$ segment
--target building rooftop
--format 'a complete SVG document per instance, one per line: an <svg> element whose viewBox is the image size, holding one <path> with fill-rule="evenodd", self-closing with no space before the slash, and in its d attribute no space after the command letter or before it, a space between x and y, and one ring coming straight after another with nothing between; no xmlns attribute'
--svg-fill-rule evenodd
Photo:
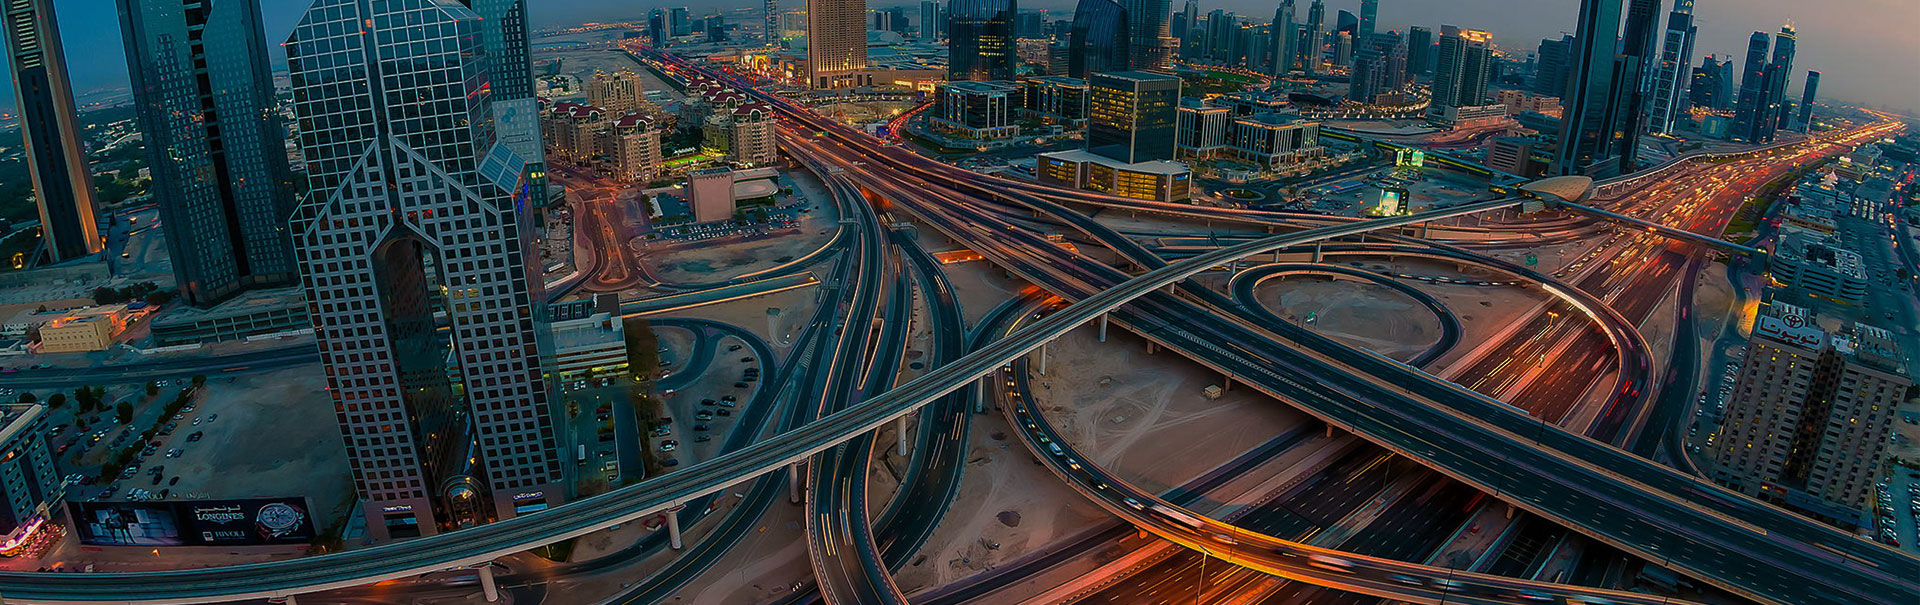
<svg viewBox="0 0 1920 605"><path fill-rule="evenodd" d="M184 305L177 305L159 314L152 322L153 327L162 327L191 324L208 320L250 316L258 313L278 310L305 305L303 290L297 286L277 289L247 291L212 308L201 308Z"/></svg>
<svg viewBox="0 0 1920 605"><path fill-rule="evenodd" d="M1867 278L1863 257L1859 253L1839 245L1832 237L1815 238L1816 233L1789 230L1783 233L1775 252L1776 257L1816 264L1852 279L1863 280Z"/></svg>
<svg viewBox="0 0 1920 605"><path fill-rule="evenodd" d="M1071 162L1082 163L1090 162L1133 172L1165 175L1184 174L1192 171L1186 164L1170 161L1152 161L1129 164L1087 151L1083 149L1044 153L1040 155Z"/></svg>

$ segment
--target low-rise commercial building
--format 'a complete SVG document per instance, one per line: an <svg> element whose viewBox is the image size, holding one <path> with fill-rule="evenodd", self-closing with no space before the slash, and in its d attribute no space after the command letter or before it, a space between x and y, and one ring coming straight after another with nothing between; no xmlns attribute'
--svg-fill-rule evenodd
<svg viewBox="0 0 1920 605"><path fill-rule="evenodd" d="M1233 120L1231 145L1235 158L1255 165L1266 171L1276 171L1285 167L1324 157L1326 149L1320 143L1320 123L1302 120L1286 115L1269 113L1246 116Z"/></svg>
<svg viewBox="0 0 1920 605"><path fill-rule="evenodd" d="M156 316L148 325L157 346L170 346L244 339L251 336L279 333L311 328L303 292L300 287L269 290L251 291L211 308L172 307Z"/></svg>
<svg viewBox="0 0 1920 605"><path fill-rule="evenodd" d="M1869 288L1868 277L1862 256L1857 252L1842 246L1834 238L1817 236L1817 232L1788 229L1783 231L1770 259L1772 279L1788 286L1802 289L1810 294L1848 304L1859 304L1864 301Z"/></svg>
<svg viewBox="0 0 1920 605"><path fill-rule="evenodd" d="M1070 150L1039 154L1036 159L1036 176L1040 182L1129 198L1160 201L1180 201L1190 199L1191 172L1184 163L1169 161L1149 161L1130 164L1083 150Z"/></svg>
<svg viewBox="0 0 1920 605"><path fill-rule="evenodd" d="M628 373L628 354L625 342L623 318L616 314L601 312L584 318L556 321L551 324L555 374L564 382L597 378L623 376Z"/></svg>
<svg viewBox="0 0 1920 605"><path fill-rule="evenodd" d="M1061 125L1070 129L1084 128L1087 122L1088 86L1084 79L1061 76L1040 76L1025 80L1025 105L1022 112L1045 123Z"/></svg>
<svg viewBox="0 0 1920 605"><path fill-rule="evenodd" d="M1177 114L1176 155L1182 159L1209 159L1225 154L1229 149L1228 142L1231 134L1232 110L1226 107L1211 106L1200 99L1183 98Z"/></svg>

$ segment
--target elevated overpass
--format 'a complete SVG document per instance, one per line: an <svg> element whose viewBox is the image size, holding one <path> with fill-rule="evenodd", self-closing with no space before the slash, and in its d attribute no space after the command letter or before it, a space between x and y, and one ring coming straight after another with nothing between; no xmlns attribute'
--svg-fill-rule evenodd
<svg viewBox="0 0 1920 605"><path fill-rule="evenodd" d="M1674 239L1764 261L1767 255L1766 251L1671 227L1665 225L1587 205L1583 203L1592 197L1596 190L1594 180L1584 176L1559 176L1535 181L1521 186L1520 190L1524 194L1543 201L1547 207L1563 209L1605 220L1623 223Z"/></svg>

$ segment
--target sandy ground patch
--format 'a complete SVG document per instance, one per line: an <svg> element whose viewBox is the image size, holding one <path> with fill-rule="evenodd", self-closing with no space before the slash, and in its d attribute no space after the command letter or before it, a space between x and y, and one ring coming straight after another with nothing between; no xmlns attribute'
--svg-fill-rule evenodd
<svg viewBox="0 0 1920 605"><path fill-rule="evenodd" d="M1314 328L1320 333L1356 347L1365 348L1402 361L1412 358L1437 342L1442 334L1439 322L1428 309L1404 294L1382 285L1304 276L1268 280L1255 290L1255 298L1281 318ZM1313 323L1304 322L1309 313L1316 317Z"/></svg>

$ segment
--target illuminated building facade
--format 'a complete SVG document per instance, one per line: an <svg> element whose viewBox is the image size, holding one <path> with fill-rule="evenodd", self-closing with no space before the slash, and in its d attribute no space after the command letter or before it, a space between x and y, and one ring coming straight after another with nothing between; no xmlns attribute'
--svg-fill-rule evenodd
<svg viewBox="0 0 1920 605"><path fill-rule="evenodd" d="M1133 71L1093 74L1088 79L1089 94L1088 125L1086 139L1088 152L1129 164L1173 159L1178 106L1182 82L1177 76L1144 72Z"/></svg>
<svg viewBox="0 0 1920 605"><path fill-rule="evenodd" d="M0 26L4 26L7 48L28 168L37 205L45 249L52 262L61 262L98 254L103 248L95 206L95 196L54 11L53 0L7 0L0 10Z"/></svg>
<svg viewBox="0 0 1920 605"><path fill-rule="evenodd" d="M1015 42L1014 16L1017 12L1015 0L953 0L949 5L948 67L950 81L1013 80L1017 49Z"/></svg>
<svg viewBox="0 0 1920 605"><path fill-rule="evenodd" d="M867 68L866 7L864 0L807 0L807 53L810 85L814 88L845 88L859 86L863 78L857 73Z"/></svg>
<svg viewBox="0 0 1920 605"><path fill-rule="evenodd" d="M291 221L309 309L369 534L375 541L427 535L533 512L564 501L569 487L561 462L562 445L546 373L542 283L532 274L526 162L496 133L481 15L459 5L436 0L316 0L286 42L301 148L309 167L310 190Z"/></svg>

